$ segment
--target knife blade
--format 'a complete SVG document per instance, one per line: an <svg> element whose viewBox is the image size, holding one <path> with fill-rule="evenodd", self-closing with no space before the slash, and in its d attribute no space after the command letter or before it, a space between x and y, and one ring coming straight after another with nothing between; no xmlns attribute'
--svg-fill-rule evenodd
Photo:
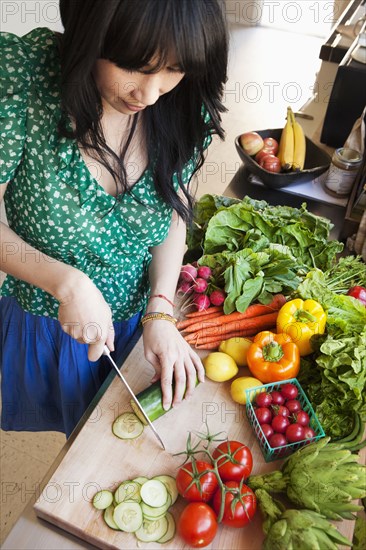
<svg viewBox="0 0 366 550"><path fill-rule="evenodd" d="M103 350L103 354L109 359L110 363L113 367L129 393L131 397L141 413L147 424L151 429L165 451L165 446L161 438L147 415L141 405L125 378L120 371L117 365L114 361L110 354L109 348L105 345Z"/></svg>

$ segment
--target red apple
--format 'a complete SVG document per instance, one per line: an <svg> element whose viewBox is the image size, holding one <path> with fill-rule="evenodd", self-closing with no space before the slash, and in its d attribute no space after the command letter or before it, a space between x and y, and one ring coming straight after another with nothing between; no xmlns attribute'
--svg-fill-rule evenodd
<svg viewBox="0 0 366 550"><path fill-rule="evenodd" d="M248 155L253 156L260 151L263 147L264 143L262 137L256 132L246 132L240 136L239 140L241 145L244 150Z"/></svg>
<svg viewBox="0 0 366 550"><path fill-rule="evenodd" d="M259 163L261 167L268 171L277 173L280 172L281 168L281 163L279 158L273 155L269 154L267 155L261 159Z"/></svg>
<svg viewBox="0 0 366 550"><path fill-rule="evenodd" d="M277 154L279 148L279 144L278 143L275 139L271 137L268 137L263 139L264 145L263 144L263 149L275 155Z"/></svg>
<svg viewBox="0 0 366 550"><path fill-rule="evenodd" d="M266 156L270 154L272 155L272 153L267 151L266 149L262 148L255 156L255 161L258 163Z"/></svg>

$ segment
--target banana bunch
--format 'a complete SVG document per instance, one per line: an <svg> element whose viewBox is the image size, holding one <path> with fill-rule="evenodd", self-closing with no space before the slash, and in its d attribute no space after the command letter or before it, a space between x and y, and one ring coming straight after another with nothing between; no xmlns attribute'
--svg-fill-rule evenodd
<svg viewBox="0 0 366 550"><path fill-rule="evenodd" d="M278 156L280 160L282 170L287 171L301 171L304 167L306 152L306 142L304 132L302 127L296 119L290 106L287 109L287 121L282 131L280 140Z"/></svg>
<svg viewBox="0 0 366 550"><path fill-rule="evenodd" d="M339 544L351 547L352 543L342 535L338 531L324 516L316 512L308 510L303 510L287 509L276 522L274 522L269 530L263 546L263 550L337 550Z"/></svg>
<svg viewBox="0 0 366 550"><path fill-rule="evenodd" d="M341 443L329 443L331 438L327 437L299 449L285 460L281 469L282 477L273 474L265 474L261 476L251 476L247 484L254 490L261 488L269 491L286 493L288 498L297 506L320 513L329 519L337 520L346 519L354 519L354 512L358 512L363 507L351 502L355 499L363 499L366 495L366 466L358 463L358 455L343 447Z"/></svg>

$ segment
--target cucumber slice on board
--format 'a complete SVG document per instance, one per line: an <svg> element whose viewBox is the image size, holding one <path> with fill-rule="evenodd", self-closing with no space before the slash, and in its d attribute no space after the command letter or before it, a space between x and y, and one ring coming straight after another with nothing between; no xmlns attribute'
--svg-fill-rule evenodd
<svg viewBox="0 0 366 550"><path fill-rule="evenodd" d="M104 512L103 517L105 522L108 526L109 527L115 530L120 530L119 528L113 519L114 508L116 508L112 505L105 509Z"/></svg>
<svg viewBox="0 0 366 550"><path fill-rule="evenodd" d="M173 477L169 475L158 475L160 476L156 476L152 479L155 479L161 481L166 487L172 499L172 505L175 503L179 495L174 477Z"/></svg>
<svg viewBox="0 0 366 550"><path fill-rule="evenodd" d="M141 435L144 429L144 424L140 420L134 413L130 412L126 412L118 416L113 423L112 427L112 431L114 435L121 439L134 439Z"/></svg>
<svg viewBox="0 0 366 550"><path fill-rule="evenodd" d="M168 542L173 539L175 535L176 529L175 521L173 515L169 512L167 512L165 517L166 517L168 523L168 527L167 531L157 542L161 544Z"/></svg>
<svg viewBox="0 0 366 550"><path fill-rule="evenodd" d="M157 520L150 520L144 519L142 526L134 533L137 539L143 542L156 542L165 535L168 529L168 519L164 516Z"/></svg>
<svg viewBox="0 0 366 550"><path fill-rule="evenodd" d="M165 505L168 499L168 492L165 484L160 481L155 479L151 479L142 485L140 491L141 497L144 503L152 507L159 507Z"/></svg>
<svg viewBox="0 0 366 550"><path fill-rule="evenodd" d="M120 484L114 493L114 501L118 504L125 501L133 501L138 503L141 502L141 498L140 494L141 486L140 484L134 481L126 480Z"/></svg>
<svg viewBox="0 0 366 550"><path fill-rule="evenodd" d="M147 480L148 482L149 478L144 476L139 476L135 478L131 481L141 484L139 485L143 485Z"/></svg>
<svg viewBox="0 0 366 550"><path fill-rule="evenodd" d="M141 507L144 517L151 520L159 518L166 514L166 513L171 505L172 500L171 499L170 495L168 493L167 501L162 506L158 507L153 507L148 505L144 502L140 503Z"/></svg>
<svg viewBox="0 0 366 550"><path fill-rule="evenodd" d="M143 521L143 516L142 511L140 505L136 502L122 502L115 507L113 514L113 519L118 528L123 531L130 532L134 532L138 530L141 526Z"/></svg>
<svg viewBox="0 0 366 550"><path fill-rule="evenodd" d="M113 494L111 491L107 490L101 490L96 493L93 498L92 502L94 507L99 510L104 510L106 509L112 504L113 500Z"/></svg>

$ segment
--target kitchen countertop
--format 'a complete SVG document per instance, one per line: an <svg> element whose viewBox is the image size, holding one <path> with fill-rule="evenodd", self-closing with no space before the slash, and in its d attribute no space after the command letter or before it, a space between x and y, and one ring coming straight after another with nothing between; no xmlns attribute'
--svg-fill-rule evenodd
<svg viewBox="0 0 366 550"><path fill-rule="evenodd" d="M21 550L25 549L34 550L66 550L89 549L104 548L103 544L97 547L74 536L67 531L37 517L33 507L35 501L35 497L27 506L25 510L2 545L2 550ZM100 418L104 417L107 404L111 398L114 405L116 401L116 387L114 383L115 375L113 371L109 376L96 396L75 430L61 451L45 477L41 485L39 495L47 485L51 489L56 483L63 483L66 485L65 479L70 480L74 479L70 474L68 478L61 471L63 465L70 468L73 464L77 465L85 459L85 452L89 456L90 452L90 448L84 446L88 438L84 436L89 430L89 439L93 427L89 425L91 421L90 417L95 410L100 409L101 413ZM135 366L141 364L142 373L138 375L140 379L140 385L145 388L151 376L152 369L145 361L144 365L142 341L137 334L130 347L130 352L123 364L123 369L127 377L131 372ZM211 386L206 388L208 393L202 394L206 391L204 387L197 388L197 392L201 391L201 398L198 402L222 403L225 390L223 386L208 381L202 386ZM68 500L70 495L63 502L60 509L60 504L56 504L60 512L71 513L68 503L73 503L86 520L93 523L92 528L96 530L96 524L91 511L88 507L84 507L86 502L81 503L82 511L79 507L80 503L74 499ZM256 465L261 472L269 471L274 467L269 464L265 464L261 459L258 445L254 443L254 437L253 432L246 432L248 444L252 450ZM343 534L352 538L353 522L348 521L344 521L338 525ZM189 424L189 430L193 424L193 418L199 416L194 408L193 400L189 410L189 412L186 410L187 418L191 413ZM231 404L227 410L230 419L234 422L234 429L240 428L243 424L243 420L238 424L236 417L232 420L233 408ZM160 423L161 434L166 443L168 442L167 434L171 432L171 425L167 431L166 425L164 433L164 421L165 417L162 417L163 423ZM255 520L256 524L250 527L257 533L260 526L260 520L258 516ZM212 395L212 386L218 388L213 391L222 392L222 395ZM47 503L42 504L37 507L43 506L43 510L50 509ZM366 449L363 448L361 460L364 461L365 457ZM106 424L102 425L102 433L106 433ZM106 543L105 548L116 548L116 545L111 546ZM85 481L80 477L75 478L81 482L81 486ZM233 536L239 536L238 530L234 530ZM251 538L251 548L258 547L252 544L255 540ZM62 525L63 523L61 519L57 519L56 523ZM87 534L81 534L84 538L88 539ZM180 548L181 541L177 540L178 546ZM214 431L221 431L222 429L217 430L217 426L215 426ZM146 369L151 369L151 372L146 373ZM117 393L121 392L118 385ZM161 469L163 462L159 462ZM221 532L221 536L228 536ZM110 427L110 418L107 423ZM222 412L217 416L222 417ZM157 458L153 459L154 465ZM208 399L202 399L204 395ZM102 478L98 476L100 483ZM107 443L105 440L104 444L106 447ZM236 548L243 547L235 545ZM136 380L136 373L133 375ZM48 502L55 502L52 499ZM170 415L175 415L173 411ZM251 537L255 536L252 532ZM96 442L93 439L92 444ZM76 483L68 481L67 483ZM228 544L230 540L226 539ZM146 435L148 438L151 434ZM68 507L67 511L64 506ZM76 522L79 527L80 524ZM222 422L226 421L221 419Z"/></svg>

